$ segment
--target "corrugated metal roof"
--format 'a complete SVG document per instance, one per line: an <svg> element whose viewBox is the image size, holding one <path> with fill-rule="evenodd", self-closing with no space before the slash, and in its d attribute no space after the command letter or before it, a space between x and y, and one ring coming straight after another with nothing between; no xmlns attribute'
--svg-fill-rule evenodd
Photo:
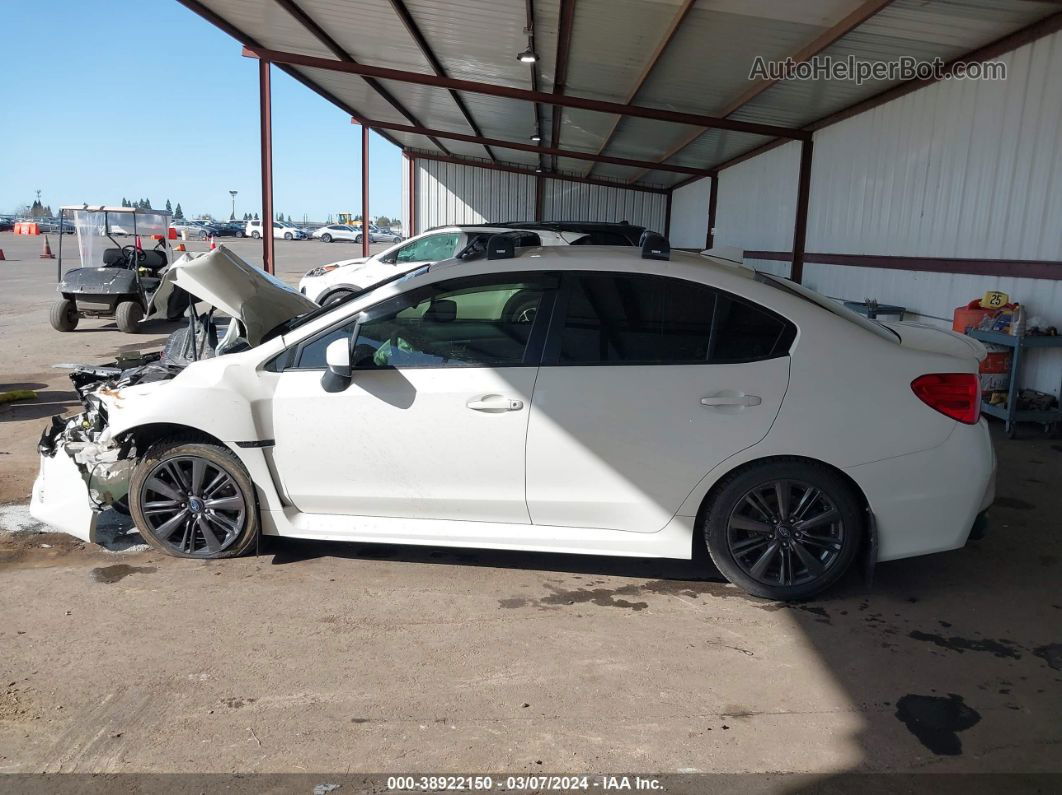
<svg viewBox="0 0 1062 795"><path fill-rule="evenodd" d="M720 113L750 88L749 71L755 56L779 60L800 50L864 5L865 0L698 0L677 29L634 99L637 104L710 115ZM200 4L268 49L335 60L338 54L282 6L293 3L349 57L366 64L431 74L434 69L389 0L199 0ZM884 61L901 56L953 59L1059 11L1057 3L1034 0L895 0L823 50L822 55ZM566 84L567 94L622 103L637 84L675 16L682 0L573 0L575 7ZM526 46L526 2L493 2L489 0L402 0L448 77L531 89L531 69L514 56ZM361 76L295 66L300 73L367 118L469 134L475 133L449 90L390 81L378 81L388 98ZM707 168L763 143L761 136L714 129L697 136L696 127L625 117L603 152L616 156ZM892 82L792 81L776 83L733 112L733 119L798 128L890 88ZM534 129L535 108L528 102L461 91L469 114L484 136L526 143ZM540 91L553 91L561 10L561 0L532 0ZM605 144L616 117L578 109L562 109L560 147L595 153ZM598 163L594 176L663 187L683 180L682 175ZM526 167L538 163L538 154L497 148L493 151L498 160ZM482 145L441 139L441 144L454 155L482 158L488 154ZM405 147L438 150L424 135L388 133ZM590 162L560 157L558 169L587 174ZM543 143L549 143L552 109L542 107Z"/></svg>

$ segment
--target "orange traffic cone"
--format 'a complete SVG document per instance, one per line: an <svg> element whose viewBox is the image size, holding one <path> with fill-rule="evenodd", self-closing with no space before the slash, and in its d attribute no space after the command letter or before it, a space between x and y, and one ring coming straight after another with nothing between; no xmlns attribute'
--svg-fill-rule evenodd
<svg viewBox="0 0 1062 795"><path fill-rule="evenodd" d="M50 246L47 235L45 235L44 242L43 251L38 258L47 259L53 259L55 258L51 251Z"/></svg>
<svg viewBox="0 0 1062 795"><path fill-rule="evenodd" d="M177 252L186 252L186 248L184 244L185 243L179 243L174 250Z"/></svg>
<svg viewBox="0 0 1062 795"><path fill-rule="evenodd" d="M214 236L211 236L209 249L211 250L215 250L216 248L216 240Z"/></svg>

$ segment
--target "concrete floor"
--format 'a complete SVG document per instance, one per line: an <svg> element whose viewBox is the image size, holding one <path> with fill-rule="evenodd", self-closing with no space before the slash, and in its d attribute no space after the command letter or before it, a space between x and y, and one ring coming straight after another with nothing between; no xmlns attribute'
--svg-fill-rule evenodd
<svg viewBox="0 0 1062 795"><path fill-rule="evenodd" d="M788 607L751 599L725 584L703 559L681 562L272 541L255 557L217 563L181 561L146 551L115 553L51 534L1 532L16 523L36 466L31 448L46 416L72 403L63 374L47 369L54 361L101 361L117 347L159 345L166 329L133 338L95 321L71 336L47 328L51 264L26 257L0 266L0 330L7 347L0 369L4 383L44 383L41 404L0 408L0 483L7 506L0 516L0 772L314 772L678 772L795 771L830 775L848 771L1062 772L1062 591L1059 587L1062 558L1062 442L1038 437L1010 441L995 434L1000 463L999 496L989 537L960 551L879 566L870 591L856 573L819 601ZM277 255L290 274L339 256L334 245L280 242ZM12 258L11 236L3 232L0 247Z"/></svg>

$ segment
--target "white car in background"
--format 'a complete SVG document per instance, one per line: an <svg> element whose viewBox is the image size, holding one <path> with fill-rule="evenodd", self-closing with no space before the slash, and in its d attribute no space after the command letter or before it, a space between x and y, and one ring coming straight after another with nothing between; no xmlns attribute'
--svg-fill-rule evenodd
<svg viewBox="0 0 1062 795"><path fill-rule="evenodd" d="M327 243L338 241L361 242L361 230L350 225L340 224L332 224L323 226L315 230L312 234L312 238L321 240Z"/></svg>
<svg viewBox="0 0 1062 795"><path fill-rule="evenodd" d="M342 300L371 286L422 266L453 257L473 241L497 234L514 232L512 228L481 225L461 225L435 228L402 242L374 255L342 260L314 268L305 274L298 284L300 292L318 303L325 304ZM585 237L583 233L546 230L534 230L528 233L537 236L536 245L551 246L569 245Z"/></svg>
<svg viewBox="0 0 1062 795"><path fill-rule="evenodd" d="M981 409L978 364L986 349L972 338L917 323L877 323L790 281L711 257L667 250L667 242L654 234L642 248L582 246L518 248L492 243L488 257L446 261L336 305L320 307L222 248L175 264L165 278L233 317L210 356L158 374L157 362L127 370L93 367L76 374L86 411L75 418L55 418L40 441L41 471L33 487L32 516L87 541L97 541L96 518L102 506L125 502L143 539L164 552L186 558L226 558L252 551L260 534L312 539L688 559L701 544L727 579L755 596L784 600L809 598L838 581L859 557L869 564L963 547L994 497L995 457Z"/></svg>
<svg viewBox="0 0 1062 795"><path fill-rule="evenodd" d="M310 235L307 231L286 223L274 221L272 225L274 239L298 240L308 239ZM246 223L245 230L245 235L254 239L260 239L262 236L262 222L259 220L251 220Z"/></svg>
<svg viewBox="0 0 1062 795"><path fill-rule="evenodd" d="M393 231L388 228L378 228L373 225L370 229L372 242L378 242L397 243L404 239L402 235Z"/></svg>

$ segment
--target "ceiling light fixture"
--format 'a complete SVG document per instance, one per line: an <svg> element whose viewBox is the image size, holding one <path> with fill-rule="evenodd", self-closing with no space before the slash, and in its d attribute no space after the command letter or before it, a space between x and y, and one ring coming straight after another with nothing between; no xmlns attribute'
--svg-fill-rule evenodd
<svg viewBox="0 0 1062 795"><path fill-rule="evenodd" d="M532 48L529 41L529 46L523 51L517 54L517 60L524 63L532 64L538 61L538 56Z"/></svg>
<svg viewBox="0 0 1062 795"><path fill-rule="evenodd" d="M541 141L542 137L539 133L535 133L530 136L530 140L537 143Z"/></svg>

